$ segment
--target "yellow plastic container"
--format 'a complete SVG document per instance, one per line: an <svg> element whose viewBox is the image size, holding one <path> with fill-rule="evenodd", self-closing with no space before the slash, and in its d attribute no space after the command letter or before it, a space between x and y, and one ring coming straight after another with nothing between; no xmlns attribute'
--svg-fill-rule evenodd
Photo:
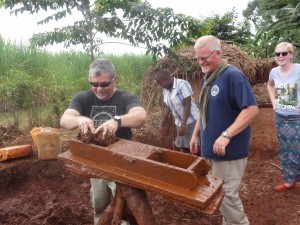
<svg viewBox="0 0 300 225"><path fill-rule="evenodd" d="M44 127L40 127L38 128L34 128L31 132L31 134L33 141L37 148L38 154L38 158L42 160L48 160L57 159L57 155L61 153L61 140L59 130L49 127L42 128Z"/></svg>
<svg viewBox="0 0 300 225"><path fill-rule="evenodd" d="M34 145L36 150L37 150L38 146L38 144L37 133L43 129L42 127L34 127L30 132Z"/></svg>

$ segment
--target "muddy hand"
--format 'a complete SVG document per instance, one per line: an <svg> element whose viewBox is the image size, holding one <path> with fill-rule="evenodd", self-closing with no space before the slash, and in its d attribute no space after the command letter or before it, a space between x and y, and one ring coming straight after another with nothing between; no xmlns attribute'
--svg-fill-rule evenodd
<svg viewBox="0 0 300 225"><path fill-rule="evenodd" d="M103 139L108 133L112 133L115 134L115 132L116 132L118 128L118 124L115 120L111 119L107 121L100 126L95 130L95 133L98 133L100 129L102 129Z"/></svg>
<svg viewBox="0 0 300 225"><path fill-rule="evenodd" d="M93 133L95 132L94 122L91 119L87 117L80 117L78 121L78 127L83 134L87 134L89 130Z"/></svg>

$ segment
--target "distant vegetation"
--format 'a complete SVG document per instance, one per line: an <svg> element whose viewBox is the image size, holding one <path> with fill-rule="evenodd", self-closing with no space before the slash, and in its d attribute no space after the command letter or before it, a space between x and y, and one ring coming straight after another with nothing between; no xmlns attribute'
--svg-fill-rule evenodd
<svg viewBox="0 0 300 225"><path fill-rule="evenodd" d="M90 63L90 58L86 53L76 52L62 52L53 54L45 51L40 51L34 48L6 42L0 37L0 124L5 125L12 125L26 129L30 129L35 126L50 126L54 127L59 126L59 121L60 117L66 108L73 95L79 91L85 90L90 88L87 79L88 70ZM152 56L134 55L125 55L120 56L112 55L102 55L97 57L109 58L115 65L118 76L118 80L117 87L122 90L130 92L138 95L140 91L140 83L144 75L153 64Z"/></svg>
<svg viewBox="0 0 300 225"><path fill-rule="evenodd" d="M40 51L30 47L7 43L0 37L0 123L29 127L38 126L58 126L60 116L66 108L71 98L76 92L90 88L87 79L87 72L91 59L102 57L110 58L116 66L119 77L117 87L121 89L138 94L140 93L140 81L153 63L152 58L157 58L165 54L170 55L183 46L192 46L197 38L203 35L212 34L223 40L232 41L245 51L252 58L273 58L275 45L283 41L291 42L297 49L293 62L299 62L300 34L300 0L252 0L248 2L247 8L243 11L244 21L239 22L237 13L234 9L222 15L214 14L208 17L198 19L180 14L175 14L171 8L163 8L153 9L148 2L139 0L117 1L113 0L101 1L36 1L4 1L0 6L11 10L16 14L27 12L33 14L51 9L56 12L52 15L48 15L38 24L46 24L53 20L63 19L75 9L80 11L84 19L76 22L72 25L44 33L34 34L30 41L32 46L46 46L53 43L63 43L67 46L82 44L88 54L81 52L63 52L56 54ZM126 55L119 56L111 55L100 56L94 55L101 52L101 45L106 43L101 38L96 36L97 32L108 36L120 38L134 46L147 47L148 56Z"/></svg>

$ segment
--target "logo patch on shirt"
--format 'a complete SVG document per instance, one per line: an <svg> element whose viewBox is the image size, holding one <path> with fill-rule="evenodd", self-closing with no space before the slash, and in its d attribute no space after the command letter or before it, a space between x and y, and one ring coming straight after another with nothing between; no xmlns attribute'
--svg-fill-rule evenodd
<svg viewBox="0 0 300 225"><path fill-rule="evenodd" d="M216 96L219 92L219 87L216 85L214 85L211 89L211 94L212 96Z"/></svg>

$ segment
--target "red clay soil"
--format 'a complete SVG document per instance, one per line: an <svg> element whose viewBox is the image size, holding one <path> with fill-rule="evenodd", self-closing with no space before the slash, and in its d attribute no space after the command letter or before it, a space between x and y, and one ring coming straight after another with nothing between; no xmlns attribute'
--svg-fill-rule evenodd
<svg viewBox="0 0 300 225"><path fill-rule="evenodd" d="M93 225L93 211L90 205L89 194L90 185L89 180L72 176L65 170L62 162L57 160L47 161L39 160L35 151L34 154L26 158L0 162L0 224L19 225L68 225ZM271 108L261 108L260 116L254 121L252 128L252 135L251 152L242 184L240 189L240 193L246 213L250 219L251 225L295 225L300 224L300 182L297 189L281 193L277 193L272 190L274 186L283 182L280 165L277 155L277 143L273 121L273 113ZM164 225L216 225L221 224L221 215L205 215L193 208L166 198L158 194L147 192L157 224ZM169 144L172 137L167 137L163 140L158 140L156 122L160 117L159 113L148 122L149 126L141 130L135 131L135 140L161 147ZM33 144L29 132L23 133L12 127L7 128L0 125L0 147L24 144ZM63 152L67 149L67 140L71 136L63 136Z"/></svg>

